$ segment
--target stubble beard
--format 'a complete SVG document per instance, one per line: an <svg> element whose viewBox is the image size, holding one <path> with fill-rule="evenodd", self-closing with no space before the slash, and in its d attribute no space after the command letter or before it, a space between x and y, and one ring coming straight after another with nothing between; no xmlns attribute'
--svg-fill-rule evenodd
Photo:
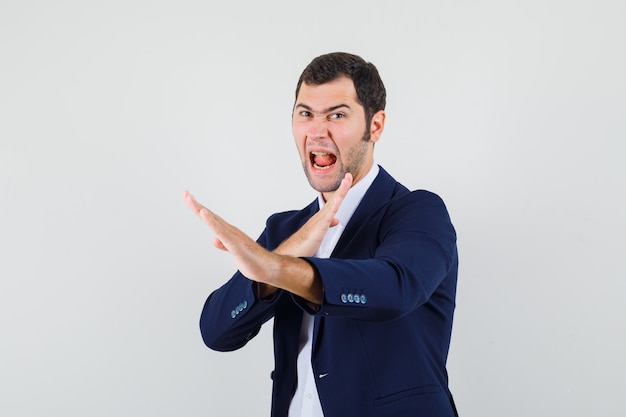
<svg viewBox="0 0 626 417"><path fill-rule="evenodd" d="M314 177L309 171L309 167L310 161L306 161L302 164L308 181L312 188L321 193L337 191L346 173L350 173L354 179L358 171L362 168L368 148L368 146L370 135L369 131L366 132L360 141L348 151L346 160L348 164L344 165L339 155L337 155L337 160L334 164L339 164L340 169L332 182L325 184L321 184L317 183Z"/></svg>

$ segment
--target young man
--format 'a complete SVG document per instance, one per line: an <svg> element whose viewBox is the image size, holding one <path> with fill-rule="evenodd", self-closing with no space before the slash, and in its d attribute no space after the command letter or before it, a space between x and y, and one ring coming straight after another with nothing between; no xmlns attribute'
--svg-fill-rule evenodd
<svg viewBox="0 0 626 417"><path fill-rule="evenodd" d="M297 86L292 121L294 138L307 179L320 196L303 210L278 213L268 219L265 230L256 242L197 202L187 191L184 197L189 206L215 234L214 246L231 253L239 269L228 282L208 296L199 323L206 346L224 352L242 347L259 332L260 326L273 317L275 362L273 377L272 416L324 416L328 417L405 416L452 417L457 414L448 386L446 364L454 312L458 262L455 231L441 198L424 190L410 192L373 161L374 144L380 139L385 123L385 88L375 67L357 56L344 53L333 53L316 57L303 72Z"/></svg>

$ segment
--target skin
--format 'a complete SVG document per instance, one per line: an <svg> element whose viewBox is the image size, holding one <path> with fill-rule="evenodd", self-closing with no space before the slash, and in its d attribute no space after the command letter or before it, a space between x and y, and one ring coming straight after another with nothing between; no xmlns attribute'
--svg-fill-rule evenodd
<svg viewBox="0 0 626 417"><path fill-rule="evenodd" d="M229 252L240 272L248 278L261 284L261 296L267 296L281 288L316 304L322 304L323 288L321 280L312 266L300 257L313 256L319 247L328 229L338 223L335 216L350 187L365 176L373 164L373 146L379 139L384 126L385 114L382 110L374 115L369 127L369 141L363 141L366 126L364 109L359 103L351 80L345 77L319 86L302 85L294 106L293 121L293 134L305 173L312 187L322 193L327 204L274 251L268 251L244 233L201 204L186 190L183 196L186 204L215 234L213 244L216 248ZM329 153L336 156L336 161L330 168L320 169L311 164L312 151Z"/></svg>
<svg viewBox="0 0 626 417"><path fill-rule="evenodd" d="M380 139L384 126L385 112L381 110L372 117L369 128L369 136L366 131L365 111L359 102L352 80L346 77L341 77L333 81L320 85L312 85L302 84L294 108L292 119L292 131L304 171L312 187L323 194L325 201L329 199L346 173L351 173L354 185L368 173L373 164L373 153L374 143ZM312 162L312 152L321 152L334 155L338 160L328 169L318 169ZM364 140L368 135L370 140Z"/></svg>

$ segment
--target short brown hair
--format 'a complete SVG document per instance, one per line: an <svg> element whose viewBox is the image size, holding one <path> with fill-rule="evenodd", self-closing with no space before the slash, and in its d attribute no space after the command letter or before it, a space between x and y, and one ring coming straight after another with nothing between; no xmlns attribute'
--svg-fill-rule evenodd
<svg viewBox="0 0 626 417"><path fill-rule="evenodd" d="M386 108L386 89L375 66L356 55L342 52L335 52L319 56L312 60L304 70L299 78L295 94L296 101L302 84L319 85L333 81L342 76L346 76L353 81L359 102L364 107L366 120L368 124L375 113Z"/></svg>

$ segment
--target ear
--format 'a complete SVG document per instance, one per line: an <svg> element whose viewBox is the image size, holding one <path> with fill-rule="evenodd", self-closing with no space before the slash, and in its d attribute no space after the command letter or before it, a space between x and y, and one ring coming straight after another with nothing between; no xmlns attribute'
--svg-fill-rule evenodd
<svg viewBox="0 0 626 417"><path fill-rule="evenodd" d="M379 140L382 133L384 129L385 120L386 118L386 114L384 110L380 110L374 114L371 120L370 127L370 142L375 143Z"/></svg>

